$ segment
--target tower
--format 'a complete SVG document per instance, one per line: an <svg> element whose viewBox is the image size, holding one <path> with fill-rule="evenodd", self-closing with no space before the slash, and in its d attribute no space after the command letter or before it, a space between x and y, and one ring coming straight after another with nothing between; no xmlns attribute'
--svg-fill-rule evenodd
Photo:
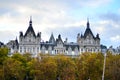
<svg viewBox="0 0 120 80"><path fill-rule="evenodd" d="M99 34L98 34L95 36L94 36L90 27L89 19L87 19L87 22L86 26L87 26L83 36L81 33L81 37L79 34L77 37L77 42L79 45L80 49L80 53L85 52L100 52L101 50L100 45L100 41Z"/></svg>
<svg viewBox="0 0 120 80"><path fill-rule="evenodd" d="M29 53L33 55L33 56L38 55L36 54L40 52L40 46L41 36L41 32L38 32L37 35L35 34L32 24L32 17L30 17L29 25L27 30L26 31L24 35L23 32L20 32L19 41L19 52L23 54L25 53Z"/></svg>

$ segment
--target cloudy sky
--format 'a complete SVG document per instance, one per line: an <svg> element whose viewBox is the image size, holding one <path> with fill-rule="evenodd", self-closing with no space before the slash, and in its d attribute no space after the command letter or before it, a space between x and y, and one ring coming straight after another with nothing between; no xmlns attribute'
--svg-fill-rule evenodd
<svg viewBox="0 0 120 80"><path fill-rule="evenodd" d="M24 34L26 30L27 29L29 24L30 16L32 16L33 26L34 29L36 33L38 32L42 32L42 40L46 41L47 40L48 40L52 32L54 34L55 38L59 35L57 34L61 34L63 41L67 37L69 42L76 42L76 38L78 33L83 34L86 28L87 17L88 19L89 17L90 27L92 31L95 36L98 32L100 34L101 42L101 44L103 44L107 46L108 47L112 45L114 46L112 47L116 47L120 45L120 5L119 7L120 0L23 0L25 1L17 0L0 0L0 41L6 43L11 40L16 39L17 36L19 39L19 32L22 31L23 31Z"/></svg>

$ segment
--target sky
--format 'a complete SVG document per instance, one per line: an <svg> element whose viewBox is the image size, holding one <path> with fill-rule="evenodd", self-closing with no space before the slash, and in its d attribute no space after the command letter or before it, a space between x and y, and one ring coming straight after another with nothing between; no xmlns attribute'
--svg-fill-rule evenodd
<svg viewBox="0 0 120 80"><path fill-rule="evenodd" d="M25 32L27 29L29 25L30 16L32 16L33 27L35 31L36 35L39 32L43 33L41 35L43 41L48 41L50 37L51 33L53 33L55 38L57 38L57 37L60 33L63 40L64 41L67 37L69 42L76 42L77 36L78 33L83 34L84 34L86 28L87 18L89 18L90 26L91 29L94 35L99 34L101 39L101 44L105 45L108 47L112 45L112 46L116 48L116 47L120 46L120 4L119 6L120 0L23 0L25 1L17 0L0 0L0 41L5 43L5 44L11 40L15 40L17 36L18 41L19 39L19 32L22 31L25 35Z"/></svg>

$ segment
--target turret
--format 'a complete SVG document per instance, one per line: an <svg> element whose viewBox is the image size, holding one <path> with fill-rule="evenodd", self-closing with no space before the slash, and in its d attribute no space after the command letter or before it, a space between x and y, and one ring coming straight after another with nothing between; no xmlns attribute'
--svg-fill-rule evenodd
<svg viewBox="0 0 120 80"><path fill-rule="evenodd" d="M20 32L20 37L23 37L23 32Z"/></svg>
<svg viewBox="0 0 120 80"><path fill-rule="evenodd" d="M78 33L77 36L77 42L79 42L80 38L80 33Z"/></svg>
<svg viewBox="0 0 120 80"><path fill-rule="evenodd" d="M37 37L41 37L41 32L38 32L37 35Z"/></svg>
<svg viewBox="0 0 120 80"><path fill-rule="evenodd" d="M100 40L99 34L97 34L96 36L97 37L95 38Z"/></svg>
<svg viewBox="0 0 120 80"><path fill-rule="evenodd" d="M68 42L68 38L66 38L64 42L65 43L67 43Z"/></svg>

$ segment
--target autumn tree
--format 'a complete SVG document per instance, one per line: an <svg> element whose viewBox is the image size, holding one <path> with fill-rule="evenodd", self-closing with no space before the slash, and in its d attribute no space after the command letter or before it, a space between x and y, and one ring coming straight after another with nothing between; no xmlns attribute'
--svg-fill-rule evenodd
<svg viewBox="0 0 120 80"><path fill-rule="evenodd" d="M76 64L75 63L72 59L72 58L62 55L59 55L55 57L57 61L57 67L58 65L57 71L57 75L59 75L60 79L61 80L75 80L75 76L77 75L75 75L76 71L75 73L76 69L75 71L76 67Z"/></svg>
<svg viewBox="0 0 120 80"><path fill-rule="evenodd" d="M33 67L34 65L33 69L34 67L33 72L36 80L55 80L56 76L57 68L56 62L54 58L49 56L44 56L46 57L40 60L38 59L34 60Z"/></svg>
<svg viewBox="0 0 120 80"><path fill-rule="evenodd" d="M21 62L12 58L8 58L4 63L4 74L5 80L11 80L15 78L18 80L23 80L23 79L25 75L24 71L24 67L23 67Z"/></svg>
<svg viewBox="0 0 120 80"><path fill-rule="evenodd" d="M92 80L101 80L102 75L103 61L103 55L100 53L85 53L81 54L79 58L77 63L78 71L78 80L86 80L90 78Z"/></svg>
<svg viewBox="0 0 120 80"><path fill-rule="evenodd" d="M0 65L2 65L4 61L8 56L8 48L0 48Z"/></svg>
<svg viewBox="0 0 120 80"><path fill-rule="evenodd" d="M4 62L8 57L8 48L4 47L5 48L0 48L0 79L4 80L2 79L4 79Z"/></svg>
<svg viewBox="0 0 120 80"><path fill-rule="evenodd" d="M119 54L115 55L111 54L113 53L108 52L107 54L106 61L106 66L105 75L105 79L108 80L108 79L111 80L119 80L120 78L120 74L119 76L120 72L120 55Z"/></svg>

